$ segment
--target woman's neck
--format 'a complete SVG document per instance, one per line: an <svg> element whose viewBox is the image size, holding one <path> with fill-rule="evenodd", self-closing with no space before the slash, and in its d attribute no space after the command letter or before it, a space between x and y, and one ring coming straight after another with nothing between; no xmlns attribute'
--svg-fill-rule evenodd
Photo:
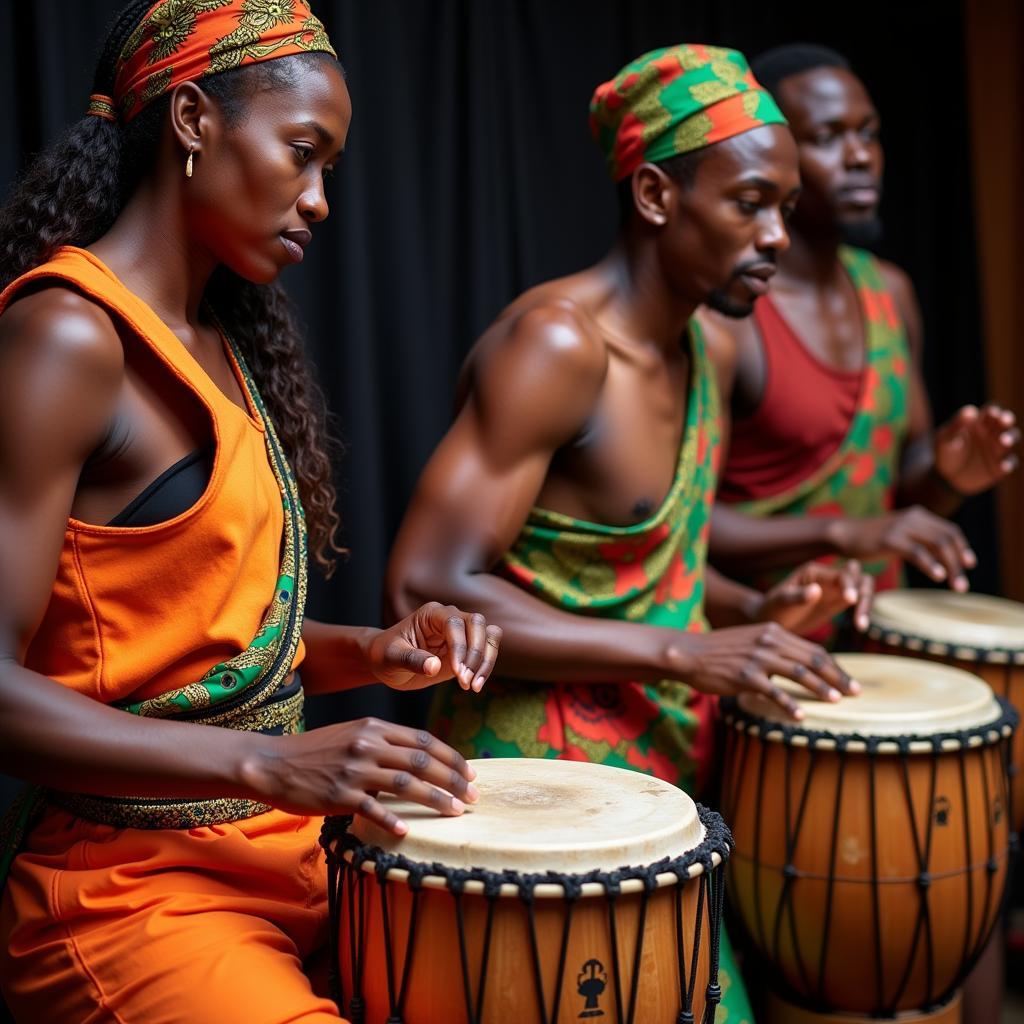
<svg viewBox="0 0 1024 1024"><path fill-rule="evenodd" d="M217 265L217 260L206 250L188 238L178 188L173 185L169 188L156 176L141 183L109 231L88 248L114 271L125 286L144 300L171 329L195 329L199 322L199 310L208 281Z"/></svg>

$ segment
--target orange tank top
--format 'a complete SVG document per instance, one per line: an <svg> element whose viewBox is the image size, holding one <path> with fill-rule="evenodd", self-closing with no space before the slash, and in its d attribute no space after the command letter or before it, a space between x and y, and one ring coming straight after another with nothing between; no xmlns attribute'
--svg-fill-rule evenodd
<svg viewBox="0 0 1024 1024"><path fill-rule="evenodd" d="M110 527L69 519L49 604L27 650L25 666L104 703L151 698L199 679L210 667L247 649L276 593L283 525L282 496L267 458L262 422L250 404L246 413L222 393L170 329L94 255L76 247L64 247L48 262L18 278L0 296L0 314L28 282L65 283L103 307L113 319L153 351L168 371L191 391L209 417L215 444L213 468L205 491L197 503L176 518L148 527ZM226 345L226 352L245 396L238 367ZM304 652L301 642L292 667L300 662Z"/></svg>

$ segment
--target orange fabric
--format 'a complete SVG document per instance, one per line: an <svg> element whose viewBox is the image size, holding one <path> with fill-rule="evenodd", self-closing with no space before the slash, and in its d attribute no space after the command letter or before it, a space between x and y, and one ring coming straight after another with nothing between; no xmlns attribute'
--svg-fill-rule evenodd
<svg viewBox="0 0 1024 1024"><path fill-rule="evenodd" d="M149 103L181 83L259 61L308 52L325 52L337 57L322 24L312 13L307 0L289 0L285 3L247 0L186 0L170 11L166 0L159 0L145 15L125 45L119 57L113 100L124 121L130 121Z"/></svg>
<svg viewBox="0 0 1024 1024"><path fill-rule="evenodd" d="M172 520L148 527L107 527L69 520L50 603L27 651L26 666L103 703L150 698L199 679L209 667L247 649L276 590L283 522L281 495L267 459L262 426L254 409L248 415L222 393L180 342L144 302L126 289L106 266L86 250L66 246L48 263L17 279L0 297L0 313L24 285L46 279L66 282L101 305L159 357L182 387L192 393L209 416L216 449L210 484L197 504ZM300 643L294 665L300 664L305 650Z"/></svg>
<svg viewBox="0 0 1024 1024"><path fill-rule="evenodd" d="M182 832L121 830L86 822L54 809L32 833L29 850L17 858L0 909L0 973L4 997L19 1024L64 1022L83 1024L340 1024L334 1003L314 993L301 962L326 944L326 877L317 839L322 820L295 817L276 811L234 823Z"/></svg>
<svg viewBox="0 0 1024 1024"><path fill-rule="evenodd" d="M93 1024L338 1023L334 1004L313 994L300 962L327 941L326 872L317 840L321 821L273 811L236 823L178 831L113 829L49 808L16 857L0 905L0 988L19 1022L75 1021ZM209 487L194 507L167 523L137 528L110 528L69 520L50 604L28 650L28 666L104 703L152 696L200 677L209 666L248 647L275 592L283 519L281 495L267 461L261 424L224 396L168 328L93 255L77 248L64 248L50 262L19 279L0 297L0 312L28 282L63 281L99 303L162 360L168 371L167 386L189 391L208 414L217 449Z"/></svg>

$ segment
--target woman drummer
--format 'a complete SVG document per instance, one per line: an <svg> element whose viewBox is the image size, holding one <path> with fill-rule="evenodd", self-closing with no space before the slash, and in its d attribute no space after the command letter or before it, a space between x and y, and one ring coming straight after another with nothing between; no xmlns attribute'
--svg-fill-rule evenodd
<svg viewBox="0 0 1024 1024"><path fill-rule="evenodd" d="M336 1021L335 1006L315 994L301 965L326 939L325 877L317 841L322 815L358 812L401 834L404 827L373 798L385 787L449 815L476 798L472 771L456 752L427 734L369 719L302 732L302 697L376 680L410 690L455 675L464 688L480 689L494 662L501 631L454 608L428 604L388 631L305 622L306 538L319 567L330 570L338 521L322 434L321 398L302 361L299 333L276 277L298 259L328 210L323 179L339 159L352 112L343 73L322 26L302 0L145 0L125 6L106 38L87 115L32 164L0 214L0 519L0 767L43 787L21 805L2 866L9 869L0 907L0 976L5 996L18 1021Z"/></svg>

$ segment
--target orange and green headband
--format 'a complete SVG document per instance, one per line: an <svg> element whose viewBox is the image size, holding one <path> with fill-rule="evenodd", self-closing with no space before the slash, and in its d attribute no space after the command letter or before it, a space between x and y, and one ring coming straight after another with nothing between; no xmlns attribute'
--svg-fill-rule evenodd
<svg viewBox="0 0 1024 1024"><path fill-rule="evenodd" d="M300 53L324 52L337 57L321 22L312 13L307 0L161 0L153 5L128 39L118 59L113 97L92 94L87 113L113 120L130 121L151 102L180 83L195 80L248 64Z"/></svg>
<svg viewBox="0 0 1024 1024"><path fill-rule="evenodd" d="M610 173L615 182L627 178L643 161L657 162L719 142L763 125L787 123L773 98L754 78L743 55L738 51L700 44L683 44L651 51L631 62L609 81L597 87L590 104L590 124L593 135L605 153Z"/></svg>

